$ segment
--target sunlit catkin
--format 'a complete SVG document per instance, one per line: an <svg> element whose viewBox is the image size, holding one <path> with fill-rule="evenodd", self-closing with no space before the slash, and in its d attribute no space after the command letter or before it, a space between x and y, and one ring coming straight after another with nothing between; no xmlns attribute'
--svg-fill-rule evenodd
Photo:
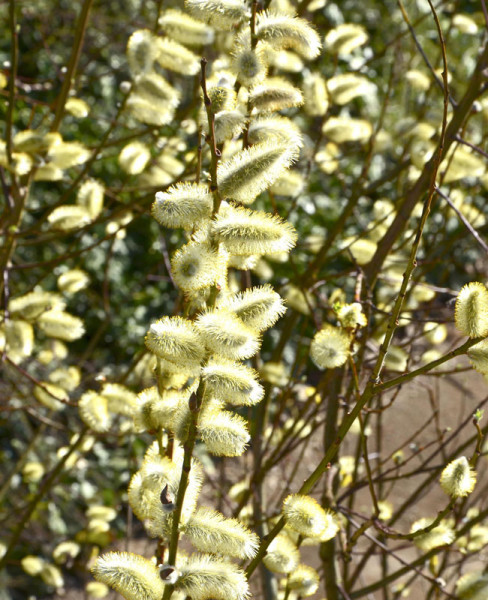
<svg viewBox="0 0 488 600"><path fill-rule="evenodd" d="M471 338L482 337L488 335L488 290L484 284L477 282L472 282L465 285L460 291L456 300L455 311L455 323L458 330Z"/></svg>
<svg viewBox="0 0 488 600"><path fill-rule="evenodd" d="M455 533L450 525L443 520L435 527L429 531L415 536L413 540L414 544L423 551L428 551L434 548L452 543L455 538ZM412 524L410 531L412 533L422 530L430 526L433 520L429 518L421 518Z"/></svg>
<svg viewBox="0 0 488 600"><path fill-rule="evenodd" d="M450 462L443 470L440 479L440 484L444 492L453 498L464 497L470 494L473 490L476 483L476 473L471 467L467 459L463 456Z"/></svg>
<svg viewBox="0 0 488 600"><path fill-rule="evenodd" d="M300 494L292 494L287 497L283 504L283 514L287 523L291 528L305 537L309 537L325 541L334 537L339 529L338 523L334 513L321 507L316 500L308 496Z"/></svg>
<svg viewBox="0 0 488 600"><path fill-rule="evenodd" d="M213 203L212 196L209 192L207 186L201 184L187 183L178 183L164 192L157 192L155 201L152 206L152 216L162 225L169 228L176 228L191 229L197 225L203 220L209 219L212 214Z"/></svg>
<svg viewBox="0 0 488 600"><path fill-rule="evenodd" d="M214 31L205 24L178 10L171 9L164 12L159 19L159 24L167 36L183 44L191 46L200 46L213 43L214 37Z"/></svg>
<svg viewBox="0 0 488 600"><path fill-rule="evenodd" d="M251 90L249 96L249 101L252 108L261 113L272 112L278 111L294 107L300 107L303 103L303 94L299 89L290 84L287 80L276 77L266 79L263 83L254 86Z"/></svg>
<svg viewBox="0 0 488 600"><path fill-rule="evenodd" d="M205 444L208 452L217 456L239 456L243 454L250 439L246 421L241 417L228 411L222 411L217 408L204 411L200 418L198 426L198 432L200 437Z"/></svg>
<svg viewBox="0 0 488 600"><path fill-rule="evenodd" d="M299 563L300 555L298 549L288 535L281 533L272 541L263 560L266 567L273 572L285 574L289 573L295 569Z"/></svg>
<svg viewBox="0 0 488 600"><path fill-rule="evenodd" d="M222 251L216 250L204 243L190 242L174 253L171 262L173 277L177 285L185 292L192 292L212 285L225 274L227 260L225 255Z"/></svg>
<svg viewBox="0 0 488 600"><path fill-rule="evenodd" d="M285 313L285 309L282 298L273 289L269 284L264 286L251 288L243 292L228 296L219 304L219 308L224 308L237 315L242 322L247 326L257 331L264 331L270 327Z"/></svg>
<svg viewBox="0 0 488 600"><path fill-rule="evenodd" d="M22 296L10 299L8 306L10 318L21 318L29 321L37 318L43 313L51 309L64 310L65 303L59 294L42 291L37 292L31 292Z"/></svg>
<svg viewBox="0 0 488 600"><path fill-rule="evenodd" d="M307 597L313 595L318 589L320 581L320 577L316 570L309 566L301 564L289 575L288 581L288 585L290 589L294 590L299 597Z"/></svg>
<svg viewBox="0 0 488 600"><path fill-rule="evenodd" d="M310 349L310 356L315 364L320 368L335 368L343 365L347 360L349 356L350 338L348 334L339 328L326 324L314 337Z"/></svg>
<svg viewBox="0 0 488 600"><path fill-rule="evenodd" d="M130 36L127 46L127 59L129 64L129 68L132 76L136 77L148 72L152 71L154 62L158 52L156 42L156 36L148 30L137 30Z"/></svg>
<svg viewBox="0 0 488 600"><path fill-rule="evenodd" d="M179 317L164 317L151 325L145 339L146 345L148 349L159 357L178 363L200 363L204 357L204 349L201 337L192 322Z"/></svg>
<svg viewBox="0 0 488 600"><path fill-rule="evenodd" d="M244 255L265 254L292 250L290 249L296 245L297 235L292 225L276 216L260 211L253 211L243 208L233 208L223 215L218 214L212 225L213 232L216 237L231 254Z"/></svg>
<svg viewBox="0 0 488 600"><path fill-rule="evenodd" d="M257 19L256 34L259 40L263 40L270 44L274 49L284 49L288 48L292 49L306 59L314 59L319 55L321 47L320 39L316 31L312 28L308 22L300 18L287 15L262 12Z"/></svg>
<svg viewBox="0 0 488 600"><path fill-rule="evenodd" d="M138 555L124 552L109 552L97 558L95 563L91 570L95 579L108 585L118 592L127 600L161 600L164 590L164 585L160 577L158 568L150 561Z"/></svg>
<svg viewBox="0 0 488 600"><path fill-rule="evenodd" d="M226 518L220 513L209 508L202 507L197 509L185 525L183 531L186 536L199 551L219 554L240 559L251 558L256 554L260 538L235 519Z"/></svg>
<svg viewBox="0 0 488 600"><path fill-rule="evenodd" d="M223 310L207 311L199 315L195 323L200 335L208 349L230 360L251 358L258 351L260 343L258 333L245 325L239 318L229 311Z"/></svg>
<svg viewBox="0 0 488 600"><path fill-rule="evenodd" d="M249 10L242 0L185 0L185 7L194 17L219 29L227 30L231 29L249 16Z"/></svg>
<svg viewBox="0 0 488 600"><path fill-rule="evenodd" d="M156 44L157 52L155 58L156 62L162 67L180 74L189 76L194 75L200 70L200 60L198 56L176 41L166 38L156 38Z"/></svg>
<svg viewBox="0 0 488 600"><path fill-rule="evenodd" d="M252 369L242 364L222 359L214 359L209 361L202 371L202 376L206 384L207 391L218 399L230 404L238 406L238 405L251 406L259 402L262 398L264 394L264 390L257 380L258 374Z"/></svg>
<svg viewBox="0 0 488 600"><path fill-rule="evenodd" d="M250 595L245 573L234 564L212 555L202 554L193 554L184 565L178 565L181 575L175 588L194 600L244 600Z"/></svg>
<svg viewBox="0 0 488 600"><path fill-rule="evenodd" d="M297 157L297 148L290 144L281 144L265 142L240 151L227 161L220 164L218 170L218 183L221 194L230 198L246 204L253 202L256 197L273 183L292 163Z"/></svg>

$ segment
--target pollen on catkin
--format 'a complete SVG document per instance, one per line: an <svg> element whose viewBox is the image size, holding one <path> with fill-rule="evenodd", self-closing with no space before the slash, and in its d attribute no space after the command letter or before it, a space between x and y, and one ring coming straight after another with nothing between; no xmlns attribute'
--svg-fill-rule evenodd
<svg viewBox="0 0 488 600"><path fill-rule="evenodd" d="M127 600L160 600L164 593L164 585L160 577L158 568L150 561L138 555L124 552L109 552L98 557L91 571L96 580L108 585L118 592Z"/></svg>
<svg viewBox="0 0 488 600"><path fill-rule="evenodd" d="M350 354L350 346L351 340L349 335L339 328L326 324L313 338L310 349L310 356L314 363L320 368L335 368L343 365L347 360Z"/></svg>
<svg viewBox="0 0 488 600"><path fill-rule="evenodd" d="M297 158L298 149L291 144L265 142L245 149L237 153L230 159L220 164L218 168L218 182L219 190L222 195L246 204L253 202L256 197L273 183Z"/></svg>
<svg viewBox="0 0 488 600"><path fill-rule="evenodd" d="M298 565L300 557L298 549L289 536L281 532L271 543L263 560L266 567L272 572L284 574L292 572Z"/></svg>
<svg viewBox="0 0 488 600"><path fill-rule="evenodd" d="M207 186L201 184L189 183L178 183L164 192L157 192L155 201L152 206L152 216L162 225L169 228L181 228L190 230L204 220L210 219L213 207L213 200Z"/></svg>
<svg viewBox="0 0 488 600"><path fill-rule="evenodd" d="M215 114L214 125L215 139L217 143L221 143L227 140L229 140L239 135L242 131L246 123L245 116L237 110L232 110L230 111L224 110ZM208 122L203 121L203 127L204 131L208 131Z"/></svg>
<svg viewBox="0 0 488 600"><path fill-rule="evenodd" d="M300 107L303 103L303 93L284 79L276 77L270 77L260 84L255 85L250 91L249 96L249 102L252 108L260 112L273 112L295 107Z"/></svg>
<svg viewBox="0 0 488 600"><path fill-rule="evenodd" d="M368 36L364 28L360 25L349 23L344 23L333 29L328 32L325 38L325 47L329 52L338 54L347 55L357 48L363 45L368 40Z"/></svg>
<svg viewBox="0 0 488 600"><path fill-rule="evenodd" d="M200 60L198 56L181 44L168 38L158 38L155 40L157 51L155 58L156 62L163 68L176 72L182 75L190 76L198 73L200 69Z"/></svg>
<svg viewBox="0 0 488 600"><path fill-rule="evenodd" d="M206 385L206 390L218 399L235 406L251 406L259 402L262 398L264 394L264 390L258 381L258 375L256 371L242 364L220 358L210 360L202 370L202 377Z"/></svg>
<svg viewBox="0 0 488 600"><path fill-rule="evenodd" d="M232 69L236 73L237 81L246 87L250 87L259 83L266 77L267 71L267 66L264 49L262 44L258 43L256 48L252 49L249 44L238 44L233 56Z"/></svg>
<svg viewBox="0 0 488 600"><path fill-rule="evenodd" d="M177 591L180 591L194 600L205 600L209 599L218 600L246 600L249 596L249 589L247 579L244 572L234 564L224 559L209 554L192 554L184 564L178 565L181 575L175 587Z"/></svg>
<svg viewBox="0 0 488 600"><path fill-rule="evenodd" d="M321 46L321 42L319 36L306 20L293 16L268 12L261 12L258 16L256 27L256 35L259 40L263 40L276 49L292 49L306 59L314 59L320 54Z"/></svg>
<svg viewBox="0 0 488 600"><path fill-rule="evenodd" d="M475 369L484 375L488 373L488 340L485 339L468 349L467 354L471 363Z"/></svg>
<svg viewBox="0 0 488 600"><path fill-rule="evenodd" d="M219 304L219 308L223 308L237 315L242 322L247 326L257 331L263 331L274 325L279 318L285 313L286 309L280 296L269 284L264 286L256 287L225 297Z"/></svg>
<svg viewBox="0 0 488 600"><path fill-rule="evenodd" d="M10 299L8 304L10 317L11 319L21 318L29 321L37 319L43 313L49 310L54 309L63 310L65 307L65 302L59 294L42 291L37 292L32 292L16 298Z"/></svg>
<svg viewBox="0 0 488 600"><path fill-rule="evenodd" d="M176 251L171 260L172 273L175 283L185 292L193 292L212 285L220 278L224 276L226 269L227 257L222 251L216 250L204 243L190 242Z"/></svg>
<svg viewBox="0 0 488 600"><path fill-rule="evenodd" d="M47 220L51 229L58 231L71 231L85 226L91 222L91 217L89 212L85 207L74 205L62 205L55 208L49 215Z"/></svg>
<svg viewBox="0 0 488 600"><path fill-rule="evenodd" d="M246 326L237 316L230 312L225 310L215 310L200 314L196 320L195 324L207 348L213 352L231 360L251 358L258 351L260 344L260 339L257 332Z"/></svg>
<svg viewBox="0 0 488 600"><path fill-rule="evenodd" d="M136 30L128 40L127 49L126 53L130 71L133 77L137 77L143 74L151 72L153 68L154 61L157 55L157 46L156 42L157 38L150 30Z"/></svg>
<svg viewBox="0 0 488 600"><path fill-rule="evenodd" d="M199 551L219 554L235 558L246 559L253 558L257 551L259 544L259 537L236 519L224 517L221 513L206 507L199 507L186 523L183 529L185 535Z"/></svg>
<svg viewBox="0 0 488 600"><path fill-rule="evenodd" d="M210 44L214 41L214 31L205 24L178 10L170 9L162 14L159 20L159 24L167 36L183 44L191 46L200 46Z"/></svg>
<svg viewBox="0 0 488 600"><path fill-rule="evenodd" d="M341 305L337 311L337 315L340 322L343 327L348 328L363 327L367 325L367 321L366 316L362 311L362 306L359 302L354 302L356 303Z"/></svg>
<svg viewBox="0 0 488 600"><path fill-rule="evenodd" d="M327 86L323 77L317 73L310 73L305 77L303 86L304 96L304 104L305 112L311 116L322 116L326 114L329 104Z"/></svg>
<svg viewBox="0 0 488 600"><path fill-rule="evenodd" d="M43 313L38 318L37 323L41 330L49 337L60 339L64 341L73 341L82 337L85 331L83 321L79 318L61 310L54 309Z"/></svg>
<svg viewBox="0 0 488 600"><path fill-rule="evenodd" d="M323 509L316 500L309 496L298 494L292 494L285 499L283 505L283 514L288 526L303 536L325 541L334 537L338 531L339 527L336 516L332 511Z"/></svg>
<svg viewBox="0 0 488 600"><path fill-rule="evenodd" d="M212 229L215 236L231 254L242 255L267 254L291 250L296 245L297 235L292 225L275 215L259 211L254 211L244 208L232 208L224 214L218 214L212 225Z"/></svg>
<svg viewBox="0 0 488 600"><path fill-rule="evenodd" d="M462 600L485 600L488 596L488 574L481 571L475 571L466 574L457 580L456 585L456 597Z"/></svg>
<svg viewBox="0 0 488 600"><path fill-rule="evenodd" d="M87 210L91 219L96 219L101 213L103 206L105 189L103 184L93 179L87 179L79 188L76 199L77 205L81 206Z"/></svg>
<svg viewBox="0 0 488 600"><path fill-rule="evenodd" d="M318 589L320 581L320 577L316 570L307 565L301 564L289 575L288 581L288 585L290 589L294 590L299 597L307 597L313 595Z"/></svg>
<svg viewBox="0 0 488 600"><path fill-rule="evenodd" d="M470 494L473 490L476 483L476 473L471 467L467 459L463 456L450 462L443 470L440 479L440 484L444 492L453 498L464 497Z"/></svg>
<svg viewBox="0 0 488 600"><path fill-rule="evenodd" d="M471 338L488 336L488 290L484 284L477 282L472 282L465 285L460 291L456 300L455 309L455 323L458 330L465 335Z"/></svg>
<svg viewBox="0 0 488 600"><path fill-rule="evenodd" d="M414 537L413 542L417 547L426 552L434 548L452 543L455 538L455 533L451 527L444 521L441 521L437 526L428 532L426 532ZM433 519L427 518L421 518L413 523L410 530L410 533L425 529L432 523Z"/></svg>
<svg viewBox="0 0 488 600"><path fill-rule="evenodd" d="M250 16L249 9L243 1L239 0L185 0L185 6L192 16L219 29L226 30L230 30L236 25Z"/></svg>
<svg viewBox="0 0 488 600"><path fill-rule="evenodd" d="M303 144L302 136L300 130L296 124L286 117L280 116L264 117L259 117L252 120L249 126L248 138L250 143L255 144L273 140L279 143L292 144L300 148Z"/></svg>
<svg viewBox="0 0 488 600"><path fill-rule="evenodd" d="M241 417L228 411L222 411L217 408L212 408L204 411L200 416L198 427L199 436L205 444L207 451L211 454L218 456L239 456L243 454L250 439L246 421Z"/></svg>
<svg viewBox="0 0 488 600"><path fill-rule="evenodd" d="M172 362L185 364L188 363L192 364L199 363L203 360L205 352L201 337L192 322L179 317L169 317L165 316L151 325L145 339L146 347L152 352L161 358L166 359Z"/></svg>

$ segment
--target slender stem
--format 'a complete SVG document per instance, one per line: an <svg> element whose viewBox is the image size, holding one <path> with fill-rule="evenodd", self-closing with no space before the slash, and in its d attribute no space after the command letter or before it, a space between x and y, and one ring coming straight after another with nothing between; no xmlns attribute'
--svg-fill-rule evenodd
<svg viewBox="0 0 488 600"><path fill-rule="evenodd" d="M16 88L16 81L18 66L18 35L16 19L16 11L15 0L9 0L9 26L11 37L11 57L9 87L9 96L6 119L6 143L7 161L10 166L12 162L12 138L13 116Z"/></svg>
<svg viewBox="0 0 488 600"><path fill-rule="evenodd" d="M463 344L442 357L427 364L415 370L383 383L376 385L373 393L378 394L388 389L402 385L408 381L412 380L420 375L425 374L442 364L458 356L466 354L467 350L479 342L484 338L477 338L473 339L469 339Z"/></svg>
<svg viewBox="0 0 488 600"><path fill-rule="evenodd" d="M63 117L65 106L78 63L91 7L94 0L84 0L76 26L74 42L66 73L59 96L56 103L56 109L53 122L51 126L51 131L57 131Z"/></svg>
<svg viewBox="0 0 488 600"><path fill-rule="evenodd" d="M215 133L215 116L212 107L212 103L207 91L206 78L206 66L208 61L203 57L201 60L201 84L205 109L207 114L209 134L209 144L211 153L210 174L211 181L210 190L213 195L213 215L217 214L222 200L218 188L217 172L218 162L221 154L217 147Z"/></svg>
<svg viewBox="0 0 488 600"><path fill-rule="evenodd" d="M405 225L418 202L432 186L432 176L433 170L445 157L455 139L455 137L472 112L473 104L479 95L485 82L484 72L488 64L488 43L484 48L474 70L473 74L467 85L465 94L453 112L452 117L446 129L444 139L440 141L437 150L429 161L425 165L415 185L408 191L399 208L394 220L378 245L377 249L370 263L363 269L371 287L376 280L384 262L398 238L405 229ZM445 85L445 95L447 90Z"/></svg>

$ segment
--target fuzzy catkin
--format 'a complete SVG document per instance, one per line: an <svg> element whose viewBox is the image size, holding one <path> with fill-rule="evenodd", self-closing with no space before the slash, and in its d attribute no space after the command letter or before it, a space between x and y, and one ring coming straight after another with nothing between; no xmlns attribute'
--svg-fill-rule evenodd
<svg viewBox="0 0 488 600"><path fill-rule="evenodd" d="M65 303L59 294L42 291L36 291L9 300L9 310L10 318L15 319L19 317L26 320L34 320L40 316L44 312L55 308L62 311L65 307Z"/></svg>
<svg viewBox="0 0 488 600"><path fill-rule="evenodd" d="M291 528L305 537L309 537L323 541L327 541L335 536L339 529L335 515L331 511L323 509L316 500L308 496L300 494L292 494L287 497L283 504L283 514L287 523Z"/></svg>
<svg viewBox="0 0 488 600"><path fill-rule="evenodd" d="M237 153L229 160L220 164L217 172L219 189L222 195L246 204L253 202L256 197L273 183L297 158L297 148L290 144L281 144L265 142L245 149Z"/></svg>
<svg viewBox="0 0 488 600"><path fill-rule="evenodd" d="M157 53L155 59L160 66L166 69L188 76L195 75L200 69L200 59L196 54L189 50L179 43L173 40L166 38L156 38Z"/></svg>
<svg viewBox="0 0 488 600"><path fill-rule="evenodd" d="M482 283L476 282L472 282L465 285L460 291L456 300L455 309L455 323L458 330L471 338L482 337L488 335L488 290Z"/></svg>
<svg viewBox="0 0 488 600"><path fill-rule="evenodd" d="M97 558L91 570L96 580L108 585L121 594L127 600L161 600L164 590L164 585L160 577L158 568L150 561L138 555L124 552L109 552Z"/></svg>
<svg viewBox="0 0 488 600"><path fill-rule="evenodd" d="M222 411L213 408L201 414L198 426L198 432L200 437L205 444L208 452L217 456L241 456L245 450L250 439L246 421L241 417L228 411Z"/></svg>
<svg viewBox="0 0 488 600"><path fill-rule="evenodd" d="M190 242L174 253L171 262L173 277L177 285L185 292L193 292L212 285L221 277L225 275L227 258L223 252L214 249L204 243Z"/></svg>
<svg viewBox="0 0 488 600"><path fill-rule="evenodd" d="M224 308L229 311L234 313L247 326L257 331L263 331L274 325L279 318L285 313L286 309L280 296L270 285L266 285L259 287L255 287L247 290L227 297L219 304L219 308Z"/></svg>
<svg viewBox="0 0 488 600"><path fill-rule="evenodd" d="M203 220L210 219L212 214L213 202L212 196L205 185L192 183L178 183L164 192L157 192L155 201L152 206L152 215L161 225L171 228L176 228L191 229Z"/></svg>
<svg viewBox="0 0 488 600"><path fill-rule="evenodd" d="M259 544L259 538L236 519L226 518L220 513L209 508L202 507L197 509L184 526L184 533L192 543L199 551L220 554L236 558L245 559L253 558L257 551Z"/></svg>
<svg viewBox="0 0 488 600"><path fill-rule="evenodd" d="M476 483L476 473L471 467L467 459L463 456L450 462L443 470L440 479L440 484L444 492L453 498L465 497L472 492Z"/></svg>
<svg viewBox="0 0 488 600"><path fill-rule="evenodd" d="M183 44L191 46L198 46L210 44L214 41L214 31L205 24L178 10L171 9L165 11L161 16L159 20L159 24L167 35L171 38Z"/></svg>
<svg viewBox="0 0 488 600"><path fill-rule="evenodd" d="M208 311L199 315L196 321L196 326L204 342L208 349L226 358L233 360L250 358L258 351L260 344L260 339L257 332L246 326L239 318L229 311L223 310L217 310L213 311Z"/></svg>
<svg viewBox="0 0 488 600"><path fill-rule="evenodd" d="M218 214L212 225L212 230L215 236L231 254L242 255L267 254L283 251L287 252L296 245L297 235L292 225L275 215L259 211L253 211L243 208L232 208L224 214Z"/></svg>
<svg viewBox="0 0 488 600"><path fill-rule="evenodd" d="M261 12L257 18L256 33L258 39L263 40L270 44L274 49L280 49L291 48L306 59L311 59L315 58L319 55L321 47L320 39L316 31L312 28L308 22L300 18L281 14Z"/></svg>
<svg viewBox="0 0 488 600"><path fill-rule="evenodd" d="M152 324L145 338L146 345L149 350L161 358L174 362L184 364L191 364L200 363L204 357L204 348L199 334L192 322L179 317L164 317Z"/></svg>
<svg viewBox="0 0 488 600"><path fill-rule="evenodd" d="M288 535L281 533L272 541L263 560L266 567L273 572L285 574L293 571L298 566L300 555L298 549Z"/></svg>
<svg viewBox="0 0 488 600"><path fill-rule="evenodd" d="M202 370L202 377L206 384L207 391L215 396L219 399L233 405L251 406L259 402L262 398L264 394L264 390L258 381L258 374L252 369L242 364L218 358L210 360Z"/></svg>
<svg viewBox="0 0 488 600"><path fill-rule="evenodd" d="M145 73L152 71L154 61L157 55L156 36L150 31L146 29L144 30L138 30L133 33L129 39L127 46L127 58L131 74L134 78Z"/></svg>
<svg viewBox="0 0 488 600"><path fill-rule="evenodd" d="M249 11L246 5L241 0L185 0L185 7L194 17L215 27L218 29L227 30L231 29L245 19L249 17Z"/></svg>
<svg viewBox="0 0 488 600"><path fill-rule="evenodd" d="M254 86L250 92L249 97L249 102L253 109L262 113L279 111L289 108L302 106L303 102L303 95L301 91L282 78L275 77L266 79L263 83Z"/></svg>
<svg viewBox="0 0 488 600"><path fill-rule="evenodd" d="M194 600L246 600L249 595L248 583L244 572L232 563L214 556L203 554L193 554L186 563L177 567L181 570L181 575L176 585L176 589L183 592Z"/></svg>
<svg viewBox="0 0 488 600"><path fill-rule="evenodd" d="M350 354L350 336L345 332L339 328L326 324L313 338L310 350L310 355L314 363L320 368L335 368L343 365L347 360Z"/></svg>

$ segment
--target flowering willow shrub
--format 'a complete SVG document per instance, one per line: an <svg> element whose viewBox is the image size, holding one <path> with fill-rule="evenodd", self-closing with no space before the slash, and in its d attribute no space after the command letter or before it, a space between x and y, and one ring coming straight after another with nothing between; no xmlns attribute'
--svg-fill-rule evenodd
<svg viewBox="0 0 488 600"><path fill-rule="evenodd" d="M461 598L485 597L488 582L475 559L488 543L483 466L485 426L470 382L463 415L434 382L464 384L454 361L464 354L479 374L488 375L485 216L486 161L482 148L486 123L484 17L462 2L438 5L366 1L360 12L355 3L272 1L263 5L235 0L188 0L187 5L129 2L122 18L119 5L82 0L63 85L57 90L58 66L34 85L15 48L20 33L22 50L37 39L29 21L17 29L15 19L30 19L35 9L10 0L10 26L11 52L0 81L5 107L5 142L0 143L1 187L7 201L2 221L0 345L5 376L0 382L8 402L5 459L17 458L0 489L5 506L0 548L15 596L48 595L88 568L96 578L85 585L88 597L105 597L110 587L127 599L282 597L289 600L319 594L331 600L365 597L440 597L445 590ZM37 10L57 22L47 29L63 36L67 23L41 1ZM150 551L141 550L135 533L149 536ZM126 500L139 523L124 522ZM29 52L45 64L45 47ZM85 32L90 53L81 52Z"/></svg>
<svg viewBox="0 0 488 600"><path fill-rule="evenodd" d="M243 3L187 3L189 13L201 21L227 29L235 28L236 50L231 62L211 71L204 58L201 67L202 110L199 125L208 142L198 160L209 167L209 181L204 183L199 171L196 182L182 181L157 194L151 213L163 227L184 229L186 241L171 257L172 277L184 296L184 316L164 316L151 325L144 341L155 359L156 385L140 393L135 416L138 429L158 433L158 439L148 450L141 467L131 479L128 499L135 514L142 519L149 535L159 539L161 579L153 579L154 566L135 554L103 554L91 569L98 580L114 587L127 598L161 598L161 580L165 583L163 598L169 598L173 593L199 599L216 598L241 600L249 595L246 573L227 559L253 559L260 545L259 537L238 520L225 517L219 512L198 504L204 471L193 454L199 442L213 456L239 457L251 441L246 420L235 411L238 406L255 406L265 395L255 370L242 363L258 353L263 335L286 312L283 300L271 285L253 286L237 293L230 272L274 254L290 252L298 239L293 225L268 212L249 208L260 194L286 175L299 156L302 140L298 129L288 117L274 117L275 112L303 104L302 91L277 78L265 78L269 65L265 54L290 47L309 60L317 56L321 46L317 33L306 21L283 13L251 13ZM151 123L170 118L171 102L161 100L172 93L153 70L154 61L172 68L178 61L161 61L171 47L178 56L178 43L143 30L131 35L127 51L135 88L127 105L138 119ZM326 513L312 498L304 496L285 511L292 530L322 540L333 538L339 527L332 512ZM317 589L318 576L312 567L302 567L303 573L295 572L288 585L306 595ZM189 16L168 11L173 23L184 29L195 23ZM179 553L179 537L187 538L200 554ZM150 84L162 106L160 111L153 102L143 110ZM87 409L99 410L99 406L86 402L84 420L88 422ZM290 539L287 555L298 555L297 549ZM182 47L181 61L192 55ZM279 572L288 573L291 565L278 567ZM161 16L164 28L167 15Z"/></svg>

